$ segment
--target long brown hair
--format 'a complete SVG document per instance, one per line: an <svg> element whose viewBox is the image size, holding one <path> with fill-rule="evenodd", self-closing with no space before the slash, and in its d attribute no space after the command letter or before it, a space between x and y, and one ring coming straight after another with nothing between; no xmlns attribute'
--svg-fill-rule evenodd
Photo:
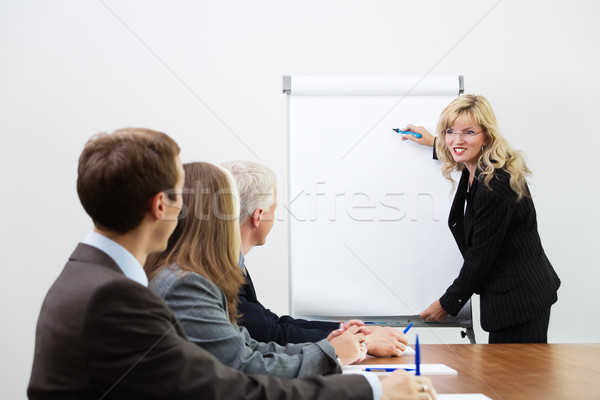
<svg viewBox="0 0 600 400"><path fill-rule="evenodd" d="M230 173L223 168L213 164L201 162L184 164L185 178L182 210L179 223L169 240L167 248L163 253L149 256L144 268L150 279L154 278L162 268L175 264L183 270L201 274L219 287L226 294L230 321L235 324L240 315L237 309L237 296L244 279L238 263L240 252L239 209L237 189L233 178Z"/></svg>

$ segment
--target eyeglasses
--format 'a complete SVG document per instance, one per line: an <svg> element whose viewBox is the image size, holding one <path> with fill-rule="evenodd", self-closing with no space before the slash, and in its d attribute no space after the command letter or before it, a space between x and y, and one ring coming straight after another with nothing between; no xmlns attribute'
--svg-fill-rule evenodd
<svg viewBox="0 0 600 400"><path fill-rule="evenodd" d="M174 208L178 210L182 210L182 207L178 207L178 206L171 204L166 203L168 202L162 201L163 204L168 207Z"/></svg>
<svg viewBox="0 0 600 400"><path fill-rule="evenodd" d="M446 130L442 132L446 135L454 136L456 135L460 135L464 137L473 137L479 134L484 131L475 132L472 130L468 130L461 132L454 131L453 129L446 129Z"/></svg>
<svg viewBox="0 0 600 400"><path fill-rule="evenodd" d="M166 214L163 219L163 221L177 221L181 219L183 211L183 207L179 207L173 204L168 203L161 199L162 205L163 203L166 207L170 207L176 209L174 210L178 210L177 214L171 214L173 215Z"/></svg>
<svg viewBox="0 0 600 400"><path fill-rule="evenodd" d="M175 202L177 198L177 196L182 196L183 192L182 191L178 191L174 189L168 189L162 192L166 195L166 196L169 202ZM180 210L183 208L179 207L173 204L168 204L170 203L164 201L162 201L166 206L171 207ZM176 199L171 199L171 197L173 197Z"/></svg>
<svg viewBox="0 0 600 400"><path fill-rule="evenodd" d="M177 196L181 196L185 193L182 193L186 190L180 191L175 190L177 189L171 188L173 189L168 189L163 191L163 192L167 197L170 200L174 201L173 198L177 200Z"/></svg>

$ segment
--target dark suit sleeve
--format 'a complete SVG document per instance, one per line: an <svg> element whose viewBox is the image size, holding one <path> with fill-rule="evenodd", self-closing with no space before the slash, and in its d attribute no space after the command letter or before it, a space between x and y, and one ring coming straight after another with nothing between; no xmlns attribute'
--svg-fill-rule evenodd
<svg viewBox="0 0 600 400"><path fill-rule="evenodd" d="M122 280L102 286L91 297L82 334L84 338L84 350L87 354L92 384L109 399L141 398L148 399L186 399L197 398L226 399L277 399L372 398L371 387L363 377L339 376L332 378L321 377L290 380L280 379L262 375L245 375L220 363L217 359L183 337L181 329L162 301L141 285Z"/></svg>
<svg viewBox="0 0 600 400"><path fill-rule="evenodd" d="M513 209L509 200L498 191L488 189L480 181L477 193L473 198L473 210L470 237L470 242L464 255L464 262L459 275L440 299L441 306L451 315L456 316L465 303L476 291L480 290L490 271L504 242L506 233L512 217Z"/></svg>
<svg viewBox="0 0 600 400"><path fill-rule="evenodd" d="M320 321L309 321L301 319L295 319L289 316L285 316L279 317L274 313L267 309L253 296L254 292L253 288L246 284L242 288L238 297L239 301L238 307L242 317L239 323L247 329L253 339L262 342L275 342L281 345L285 345L289 343L293 343L316 342L327 337L330 332L338 328L339 324L330 322Z"/></svg>

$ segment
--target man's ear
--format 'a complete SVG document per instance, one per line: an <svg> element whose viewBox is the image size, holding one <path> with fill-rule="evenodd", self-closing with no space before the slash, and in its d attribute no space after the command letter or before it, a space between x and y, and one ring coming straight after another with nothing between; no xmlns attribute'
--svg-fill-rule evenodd
<svg viewBox="0 0 600 400"><path fill-rule="evenodd" d="M256 209L253 213L251 217L252 226L255 230L256 229L259 227L261 218L263 211L262 209Z"/></svg>
<svg viewBox="0 0 600 400"><path fill-rule="evenodd" d="M153 217L158 220L161 221L164 219L166 211L166 207L164 203L164 199L165 195L163 192L159 192L152 197L150 201L150 212Z"/></svg>

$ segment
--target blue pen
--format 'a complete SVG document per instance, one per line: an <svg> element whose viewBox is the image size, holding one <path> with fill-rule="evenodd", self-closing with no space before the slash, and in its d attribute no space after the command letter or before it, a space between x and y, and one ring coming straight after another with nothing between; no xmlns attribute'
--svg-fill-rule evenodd
<svg viewBox="0 0 600 400"><path fill-rule="evenodd" d="M419 343L418 334L416 337L415 359L416 369L415 375L419 376L420 374L420 354Z"/></svg>
<svg viewBox="0 0 600 400"><path fill-rule="evenodd" d="M393 129L395 132L403 134L409 134L415 136L416 138L420 138L423 136L419 133L408 131L403 131L399 129Z"/></svg>
<svg viewBox="0 0 600 400"><path fill-rule="evenodd" d="M415 323L411 322L403 331L404 334L406 334L410 329L413 325Z"/></svg>
<svg viewBox="0 0 600 400"><path fill-rule="evenodd" d="M365 368L364 370L368 372L393 372L397 370L411 371L415 371L417 369L411 368L382 368L372 367L370 368Z"/></svg>

